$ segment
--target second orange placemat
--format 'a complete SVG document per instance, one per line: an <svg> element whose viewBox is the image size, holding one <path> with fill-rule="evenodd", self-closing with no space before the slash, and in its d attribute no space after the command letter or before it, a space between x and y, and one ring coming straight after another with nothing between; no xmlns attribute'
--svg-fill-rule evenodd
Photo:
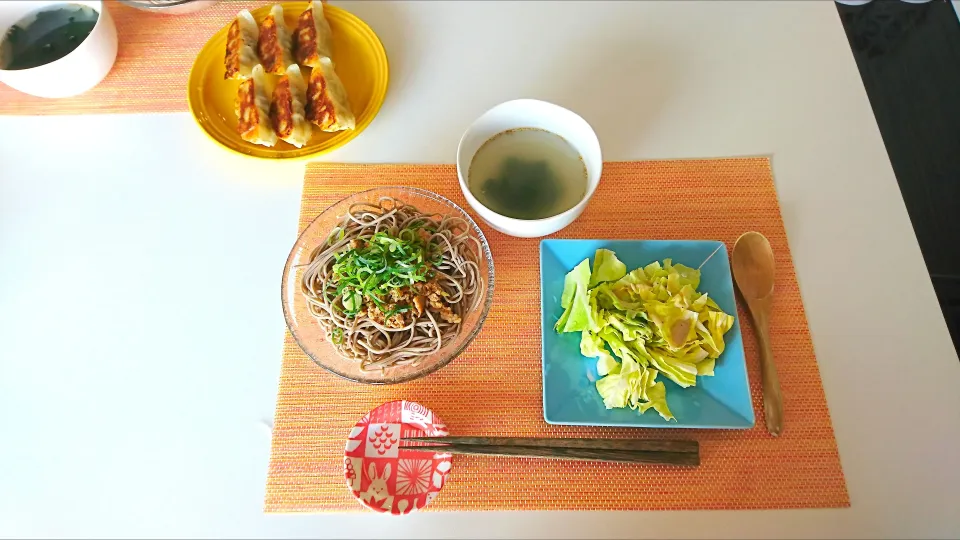
<svg viewBox="0 0 960 540"><path fill-rule="evenodd" d="M849 506L848 495L780 212L768 158L605 163L600 187L582 217L553 237L616 239L718 239L731 245L743 231L758 230L768 237L776 253L777 291L771 334L785 400L785 431L779 439L769 436L763 426L758 358L754 335L743 310L739 310L758 426L748 431L694 430L678 434L701 441L702 466L694 468L490 457L454 456L454 465L445 488L426 510L489 510L770 509ZM434 374L403 385L373 387L344 381L314 365L286 333L266 496L267 512L362 511L345 486L342 448L352 425L369 410L392 399L414 400L430 408L443 418L453 435L649 438L677 437L678 431L552 426L543 421L539 327L539 240L508 237L482 224L497 266L494 304L479 336L464 354ZM453 165L361 165L309 164L306 172L299 225L301 230L327 206L350 193L382 185L411 185L437 192L467 209Z"/></svg>

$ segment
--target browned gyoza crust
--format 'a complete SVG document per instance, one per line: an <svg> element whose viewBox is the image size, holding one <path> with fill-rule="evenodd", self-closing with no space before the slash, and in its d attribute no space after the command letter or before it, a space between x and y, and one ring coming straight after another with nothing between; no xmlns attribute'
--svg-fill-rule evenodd
<svg viewBox="0 0 960 540"><path fill-rule="evenodd" d="M248 79L241 82L239 87L236 106L238 117L238 132L243 140L249 140L254 137L257 132L260 121L259 114L256 104L256 91L255 84L253 79Z"/></svg>
<svg viewBox="0 0 960 540"><path fill-rule="evenodd" d="M278 83L273 94L273 102L271 106L270 113L274 128L281 139L289 137L292 133L294 129L293 112L293 98L290 87L290 82L288 77L284 76Z"/></svg>
<svg viewBox="0 0 960 540"><path fill-rule="evenodd" d="M268 73L282 73L285 68L283 60L283 50L278 38L276 21L272 15L268 15L261 24L258 45L258 51L264 70Z"/></svg>
<svg viewBox="0 0 960 540"><path fill-rule="evenodd" d="M309 66L315 66L319 61L319 56L317 50L317 34L312 9L307 9L299 16L297 29L294 37L296 42L296 52L298 63Z"/></svg>
<svg viewBox="0 0 960 540"><path fill-rule="evenodd" d="M235 18L228 29L226 49L224 64L225 64L225 70L224 79L233 79L239 77L240 67L240 53L243 42L238 22Z"/></svg>
<svg viewBox="0 0 960 540"><path fill-rule="evenodd" d="M337 121L336 111L332 101L328 97L326 91L327 82L325 78L322 74L322 70L314 67L309 80L307 98L306 116L308 120L317 124L322 128L325 128L335 124Z"/></svg>

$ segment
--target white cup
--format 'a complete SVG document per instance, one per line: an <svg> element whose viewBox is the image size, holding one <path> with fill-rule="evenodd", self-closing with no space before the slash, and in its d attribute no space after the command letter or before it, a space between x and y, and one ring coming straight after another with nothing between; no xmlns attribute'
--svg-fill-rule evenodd
<svg viewBox="0 0 960 540"><path fill-rule="evenodd" d="M104 79L111 69L117 56L118 42L115 25L103 2L89 0L49 1L20 0L16 1L0 1L0 36L5 35L9 28L25 16L33 12L67 4L76 4L90 7L98 12L98 20L90 33L78 47L62 58L34 68L15 70L0 70L0 81L24 93L47 98L58 98L78 95L95 86Z"/></svg>
<svg viewBox="0 0 960 540"><path fill-rule="evenodd" d="M598 139L593 129L583 118L566 109L551 103L530 99L518 99L497 105L478 118L465 132L459 144L457 158L457 167L460 185L466 199L479 216L493 228L503 233L518 237L538 237L551 234L564 228L580 216L598 186L602 168L602 156ZM576 206L564 212L547 218L530 220L511 218L495 212L478 201L470 191L468 185L468 173L475 154L484 143L499 133L516 128L536 128L546 130L562 137L575 148L583 159L587 173L587 187L585 195Z"/></svg>

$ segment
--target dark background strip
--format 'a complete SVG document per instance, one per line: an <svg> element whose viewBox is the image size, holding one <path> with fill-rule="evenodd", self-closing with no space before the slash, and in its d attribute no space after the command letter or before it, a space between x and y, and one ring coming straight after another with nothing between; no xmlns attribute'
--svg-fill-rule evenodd
<svg viewBox="0 0 960 540"><path fill-rule="evenodd" d="M952 5L944 0L918 4L889 0L875 0L861 7L836 4L922 252L955 346L960 352L960 21Z"/></svg>

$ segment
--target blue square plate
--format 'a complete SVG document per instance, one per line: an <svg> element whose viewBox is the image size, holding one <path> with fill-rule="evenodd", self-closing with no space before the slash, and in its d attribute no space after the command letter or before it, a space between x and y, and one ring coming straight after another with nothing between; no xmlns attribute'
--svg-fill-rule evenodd
<svg viewBox="0 0 960 540"><path fill-rule="evenodd" d="M755 420L727 250L721 241L666 241L544 240L540 243L543 390L544 418L550 424L606 426L747 429L754 425ZM585 258L592 260L598 248L612 249L629 271L666 258L697 269L713 252L718 251L701 269L701 281L697 291L708 293L726 313L734 315L738 320L725 336L725 350L716 363L715 376L698 377L697 386L684 389L662 376L667 392L667 402L677 421L666 422L652 408L642 415L631 409L606 409L595 387L597 378L596 359L583 357L579 351L580 333L556 334L554 325L563 312L560 302L565 275Z"/></svg>

